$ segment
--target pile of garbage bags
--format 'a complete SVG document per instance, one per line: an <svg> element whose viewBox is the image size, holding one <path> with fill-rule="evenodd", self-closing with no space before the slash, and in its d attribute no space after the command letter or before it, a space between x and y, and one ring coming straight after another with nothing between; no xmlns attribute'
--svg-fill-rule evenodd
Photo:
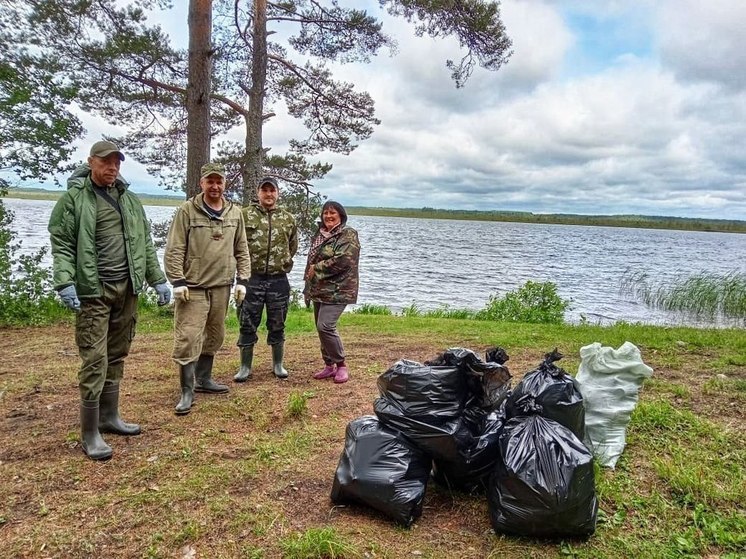
<svg viewBox="0 0 746 559"><path fill-rule="evenodd" d="M401 359L378 377L379 396L374 403L374 414L355 419L347 425L345 445L334 478L331 497L335 504L360 503L375 509L405 527L421 516L427 485L430 480L451 490L486 494L492 526L497 533L547 537L584 536L594 533L598 508L592 454L583 441L586 427L583 398L577 381L555 363L562 357L556 350L546 355L544 361L511 390L507 354L500 347L487 351L484 361L468 348L452 348L425 364Z"/></svg>

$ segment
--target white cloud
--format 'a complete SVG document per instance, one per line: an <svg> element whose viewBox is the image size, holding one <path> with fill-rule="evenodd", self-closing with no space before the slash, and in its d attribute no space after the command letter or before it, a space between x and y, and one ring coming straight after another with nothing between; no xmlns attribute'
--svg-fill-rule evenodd
<svg viewBox="0 0 746 559"><path fill-rule="evenodd" d="M746 3L738 0L713 0L706 2L695 0L666 0L660 2L657 14L661 55L663 62L669 65L682 80L711 81L741 90L746 86L746 49L743 44L746 33Z"/></svg>
<svg viewBox="0 0 746 559"><path fill-rule="evenodd" d="M347 159L331 155L336 168L320 188L354 205L439 206L589 213L645 213L746 219L745 173L740 148L746 138L746 105L743 94L701 81L681 80L681 67L647 55L627 54L610 59L599 72L565 78L556 70L566 63L576 39L563 22L561 9L580 9L580 4L569 2L536 2L525 0L503 5L505 23L514 42L516 55L497 75L479 71L463 90L454 90L446 75L433 70L445 53L432 46L424 50L416 44L392 63L396 69L377 81L386 85L374 93L383 125ZM585 17L636 19L638 26L655 3L606 2L583 8ZM661 20L658 27L650 27L651 43L672 33ZM735 29L719 27L723 45L739 40Z"/></svg>

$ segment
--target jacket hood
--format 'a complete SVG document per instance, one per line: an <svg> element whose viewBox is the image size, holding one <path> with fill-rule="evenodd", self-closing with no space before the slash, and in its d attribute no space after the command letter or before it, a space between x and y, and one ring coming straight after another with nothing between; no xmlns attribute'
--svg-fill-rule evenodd
<svg viewBox="0 0 746 559"><path fill-rule="evenodd" d="M83 163L76 168L67 180L67 188L69 189L82 187L85 183L85 179L90 177L91 172L90 167L87 163ZM127 190L130 184L123 178L121 174L118 174L115 183L116 186Z"/></svg>

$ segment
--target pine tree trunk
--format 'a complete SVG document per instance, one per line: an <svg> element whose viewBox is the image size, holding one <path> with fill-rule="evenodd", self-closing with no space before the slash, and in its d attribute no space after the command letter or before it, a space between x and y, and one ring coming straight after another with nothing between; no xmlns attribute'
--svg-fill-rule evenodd
<svg viewBox="0 0 746 559"><path fill-rule="evenodd" d="M200 192L199 181L201 166L210 161L210 144L211 140L210 115L211 72L212 54L211 34L212 30L212 0L190 0L188 17L189 37L189 71L186 101L186 108L188 116L187 131L187 153L186 194L188 198Z"/></svg>
<svg viewBox="0 0 746 559"><path fill-rule="evenodd" d="M262 135L263 115L267 68L267 0L255 0L254 4L255 8L253 34L252 81L249 96L249 113L246 123L246 156L242 167L243 189L243 203L248 204L253 197L256 184L263 174L264 153Z"/></svg>

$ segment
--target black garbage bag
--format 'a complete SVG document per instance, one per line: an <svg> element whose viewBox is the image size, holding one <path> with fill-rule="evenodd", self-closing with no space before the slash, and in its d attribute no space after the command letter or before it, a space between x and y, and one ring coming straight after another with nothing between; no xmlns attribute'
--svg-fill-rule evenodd
<svg viewBox="0 0 746 559"><path fill-rule="evenodd" d="M335 504L358 503L369 506L404 526L408 526L421 515L431 464L430 458L404 440L400 434L384 427L372 416L362 416L350 422L347 427L345 445L336 470L330 498Z"/></svg>
<svg viewBox="0 0 746 559"><path fill-rule="evenodd" d="M526 374L518 384L507 399L506 406L506 416L508 420L520 416L522 406L528 398L541 407L540 414L545 417L553 420L570 429L579 439L583 440L585 428L585 412L583 400L577 381L563 369L553 363L563 356L556 349L545 355L545 359L538 368Z"/></svg>
<svg viewBox="0 0 746 559"><path fill-rule="evenodd" d="M499 347L494 347L486 350L485 357L485 361L490 362L494 362L503 365L510 359L507 353L503 348Z"/></svg>
<svg viewBox="0 0 746 559"><path fill-rule="evenodd" d="M492 526L497 533L538 537L567 537L588 536L595 531L598 506L596 496L592 454L572 431L556 422L539 415L524 415L506 421L499 441L500 459L490 479L487 496Z"/></svg>
<svg viewBox="0 0 746 559"><path fill-rule="evenodd" d="M441 418L434 417L432 422L428 416L412 416L396 402L380 396L374 403L374 410L378 419L383 426L398 431L413 445L421 451L431 457L451 461L459 461L459 448L468 447L471 443L471 437L468 430L461 429L462 418L458 417L445 421ZM461 440L466 436L468 440Z"/></svg>
<svg viewBox="0 0 746 559"><path fill-rule="evenodd" d="M378 377L377 384L381 396L394 403L408 416L419 417L427 417L429 422L433 424L446 422L460 416L467 399L468 391L466 375L456 366L430 366L408 360L400 360Z"/></svg>
<svg viewBox="0 0 746 559"><path fill-rule="evenodd" d="M508 369L504 364L509 359L506 352L501 348L494 348L487 351L488 359L483 361L471 350L463 348L450 348L433 359L426 361L425 365L438 366L452 366L463 372L466 377L468 396L476 398L475 403L485 409L496 410L503 402L510 387L510 380L511 376Z"/></svg>
<svg viewBox="0 0 746 559"><path fill-rule="evenodd" d="M499 450L499 439L505 421L504 410L488 412L477 406L466 406L456 438L459 449L458 460L451 461L435 458L433 462L432 477L437 484L450 490L456 490L468 493L483 493L487 488L490 474L495 470L496 464L500 457Z"/></svg>

